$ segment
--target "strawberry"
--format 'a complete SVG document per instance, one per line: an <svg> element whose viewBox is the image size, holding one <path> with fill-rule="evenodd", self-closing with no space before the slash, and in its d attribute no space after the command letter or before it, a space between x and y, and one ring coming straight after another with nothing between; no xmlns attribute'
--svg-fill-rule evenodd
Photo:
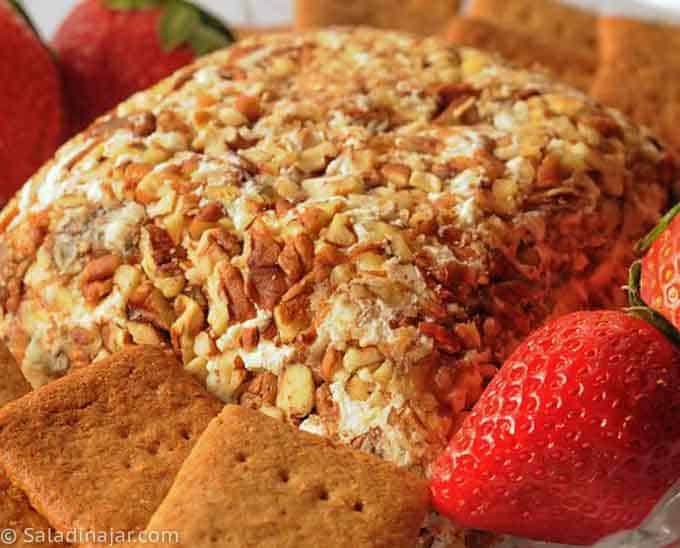
<svg viewBox="0 0 680 548"><path fill-rule="evenodd" d="M640 263L639 284L639 296L642 302L633 301L633 306L646 305L662 316L677 329L680 329L680 214L680 204L676 204L662 219L655 229L638 244L638 252L645 253ZM633 279L633 287L638 286Z"/></svg>
<svg viewBox="0 0 680 548"><path fill-rule="evenodd" d="M62 136L63 118L61 87L57 68L50 53L39 39L26 15L16 1L0 0L0 167L0 203L5 201L53 154Z"/></svg>
<svg viewBox="0 0 680 548"><path fill-rule="evenodd" d="M56 33L53 43L59 57L71 114L71 133L75 133L134 93L149 87L201 55L230 44L234 40L231 34L221 22L185 0L83 0L69 14Z"/></svg>
<svg viewBox="0 0 680 548"><path fill-rule="evenodd" d="M562 316L539 329L520 345L497 374L434 467L432 483L433 500L437 509L460 525L543 540L573 544L589 544L614 531L637 526L667 489L680 477L680 349L650 323L620 311L590 311Z"/></svg>

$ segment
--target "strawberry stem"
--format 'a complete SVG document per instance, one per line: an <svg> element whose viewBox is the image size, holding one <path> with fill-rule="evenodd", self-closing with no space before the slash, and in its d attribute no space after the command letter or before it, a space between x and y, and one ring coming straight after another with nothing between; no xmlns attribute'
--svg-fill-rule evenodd
<svg viewBox="0 0 680 548"><path fill-rule="evenodd" d="M660 331L676 345L680 346L680 331L670 322L665 317L648 306L641 297L639 293L642 265L640 260L636 260L630 267L627 291L629 298L629 306L626 310L628 313L641 319L649 323Z"/></svg>
<svg viewBox="0 0 680 548"><path fill-rule="evenodd" d="M38 37L40 37L39 33L36 28L30 17L24 8L20 0L8 0L10 5L17 13L29 26Z"/></svg>
<svg viewBox="0 0 680 548"><path fill-rule="evenodd" d="M636 252L639 254L644 253L664 231L668 226L676 215L680 212L680 202L673 207L662 217L657 225L644 237L639 241L636 247Z"/></svg>

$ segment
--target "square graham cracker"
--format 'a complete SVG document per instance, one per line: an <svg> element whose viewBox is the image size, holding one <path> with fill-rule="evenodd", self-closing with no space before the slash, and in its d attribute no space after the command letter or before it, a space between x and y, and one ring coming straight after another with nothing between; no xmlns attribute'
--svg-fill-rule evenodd
<svg viewBox="0 0 680 548"><path fill-rule="evenodd" d="M31 547L48 548L66 548L68 545L45 542L38 542L42 539L48 539L49 524L31 506L24 493L12 485L8 478L0 470L0 529L9 529L14 531L17 535L14 543L7 544L2 541L1 545L13 548L27 548Z"/></svg>
<svg viewBox="0 0 680 548"><path fill-rule="evenodd" d="M597 15L577 7L568 5L557 0L472 0L467 11L468 15L487 19L505 27L529 36L543 43L589 52L595 54L597 47Z"/></svg>
<svg viewBox="0 0 680 548"><path fill-rule="evenodd" d="M427 482L392 464L346 447L335 447L327 439L297 430L257 411L230 405L211 423L182 468L167 497L150 522L146 532L176 529L180 536L179 548L204 548L216 546L223 548L344 548L349 547L410 548L414 545L428 507L429 493Z"/></svg>
<svg viewBox="0 0 680 548"><path fill-rule="evenodd" d="M590 93L605 104L619 109L637 123L647 126L663 141L678 153L680 149L680 27L618 17L602 17L599 23L600 65Z"/></svg>
<svg viewBox="0 0 680 548"><path fill-rule="evenodd" d="M359 25L402 30L424 35L437 33L444 28L448 18L458 13L460 5L459 0L401 0L397 2L390 0L296 0L295 9L295 25L298 30L338 25Z"/></svg>
<svg viewBox="0 0 680 548"><path fill-rule="evenodd" d="M17 534L14 543L4 543L14 548L24 548L30 546L36 546L48 548L60 548L65 545L43 542L37 542L42 537L38 536L43 533L42 538L46 538L49 530L49 524L33 509L24 493L13 485L0 467L0 529L11 529ZM0 342L0 407L27 394L30 390L30 386L23 376L18 365L4 343ZM33 531L29 536L24 533L29 530Z"/></svg>
<svg viewBox="0 0 680 548"><path fill-rule="evenodd" d="M222 404L186 373L172 355L153 347L134 347L93 365L88 366L31 393L0 411L0 461L12 482L26 493L32 505L58 530L105 531L142 531L170 488L177 472L201 433L222 408Z"/></svg>
<svg viewBox="0 0 680 548"><path fill-rule="evenodd" d="M583 91L588 92L593 80L597 65L596 54L555 44L544 44L529 36L499 25L490 20L477 17L458 16L450 19L446 32L447 40L455 44L495 52L520 67L530 69L541 67L545 69L555 77Z"/></svg>

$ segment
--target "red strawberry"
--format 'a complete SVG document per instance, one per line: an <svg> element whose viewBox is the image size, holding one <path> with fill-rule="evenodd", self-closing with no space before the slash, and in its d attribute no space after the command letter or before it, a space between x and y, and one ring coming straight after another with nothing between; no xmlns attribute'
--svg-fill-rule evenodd
<svg viewBox="0 0 680 548"><path fill-rule="evenodd" d="M680 350L666 336L642 319L617 311L578 312L556 319L530 335L504 364L435 466L432 483L435 506L459 525L543 540L574 544L588 544L614 531L637 526L667 489L680 477Z"/></svg>
<svg viewBox="0 0 680 548"><path fill-rule="evenodd" d="M0 0L0 167L0 203L5 201L54 153L62 135L62 121L63 117L61 87L57 69L50 53L33 30L27 18L17 3Z"/></svg>
<svg viewBox="0 0 680 548"><path fill-rule="evenodd" d="M199 56L227 45L233 41L231 33L217 20L185 0L84 0L71 12L56 33L53 44L59 56L72 118L71 132L78 131L134 93L149 87Z"/></svg>
<svg viewBox="0 0 680 548"><path fill-rule="evenodd" d="M666 214L659 224L637 247L640 252L646 252L641 261L641 268L639 293L642 300L648 306L660 314L673 325L676 329L680 329L680 214L680 203Z"/></svg>

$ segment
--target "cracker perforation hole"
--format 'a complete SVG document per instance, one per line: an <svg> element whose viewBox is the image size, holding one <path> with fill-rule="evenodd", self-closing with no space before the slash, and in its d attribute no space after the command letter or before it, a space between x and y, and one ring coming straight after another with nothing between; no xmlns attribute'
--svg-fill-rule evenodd
<svg viewBox="0 0 680 548"><path fill-rule="evenodd" d="M290 479L289 472L286 470L280 470L278 476L279 474L279 479L284 483L288 483Z"/></svg>
<svg viewBox="0 0 680 548"><path fill-rule="evenodd" d="M190 441L192 436L190 431L187 429L181 429L179 433L180 437L185 440L188 441Z"/></svg>
<svg viewBox="0 0 680 548"><path fill-rule="evenodd" d="M242 452L238 452L235 456L237 462L242 463L246 462L247 458L247 456L246 454Z"/></svg>
<svg viewBox="0 0 680 548"><path fill-rule="evenodd" d="M364 508L364 504L362 501L358 501L354 503L353 507L353 511L360 513L363 512Z"/></svg>
<svg viewBox="0 0 680 548"><path fill-rule="evenodd" d="M319 499L322 501L328 501L330 497L329 491L324 487L321 487L320 491L319 492Z"/></svg>

